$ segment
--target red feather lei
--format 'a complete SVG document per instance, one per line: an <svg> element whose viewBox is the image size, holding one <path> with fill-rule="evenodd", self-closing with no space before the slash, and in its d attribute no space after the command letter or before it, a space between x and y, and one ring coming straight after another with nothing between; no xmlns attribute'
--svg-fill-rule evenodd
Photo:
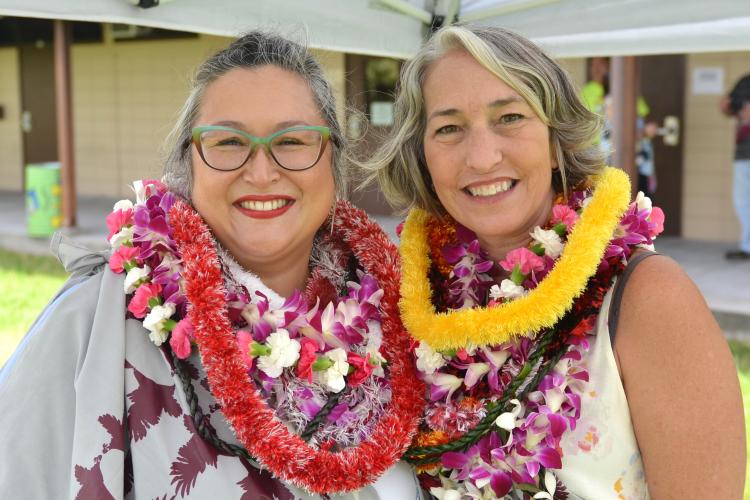
<svg viewBox="0 0 750 500"><path fill-rule="evenodd" d="M391 379L392 398L389 408L376 425L370 437L357 446L334 452L324 447L313 448L292 432L277 418L247 374L227 314L224 285L218 258L209 229L199 215L185 203L177 201L170 211L176 241L184 262L185 293L189 302L188 315L195 329L195 337L212 391L240 441L253 456L277 477L317 494L349 492L359 489L373 482L402 456L416 433L424 402L424 385L418 378L411 358L410 339L400 321L398 305L399 275L399 258L397 250L380 228L362 211L345 202L337 202L334 236L350 245L354 254L366 271L375 277L385 293L381 301L383 340L381 351L389 364Z"/></svg>

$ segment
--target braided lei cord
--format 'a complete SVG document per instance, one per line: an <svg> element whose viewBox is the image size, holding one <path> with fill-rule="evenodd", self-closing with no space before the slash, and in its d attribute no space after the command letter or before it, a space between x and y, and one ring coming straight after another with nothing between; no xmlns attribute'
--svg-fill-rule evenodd
<svg viewBox="0 0 750 500"><path fill-rule="evenodd" d="M262 292L227 281L210 229L192 208L175 198L160 181L135 182L136 204L122 200L107 219L113 251L109 266L115 273L125 273L125 291L128 296L128 313L143 322L153 343L168 351L180 373L179 360L187 358L196 345L201 356L211 390L244 448L210 439L214 445L259 463L278 478L317 494L352 492L373 482L402 456L415 434L424 403L424 384L417 378L409 350L411 340L401 324L398 309L399 255L384 233L364 213L345 202L337 204L337 223L330 237L326 234L321 244L338 256L325 256L336 268L314 268L306 291L311 310L301 294L295 292L280 305L273 305ZM332 272L346 274L350 250L360 267L357 282L348 282L348 295L336 297L339 291L323 274ZM196 411L197 425L205 423ZM321 297L329 304L319 308ZM288 394L284 397L276 396L280 390Z"/></svg>
<svg viewBox="0 0 750 500"><path fill-rule="evenodd" d="M511 251L499 264L488 261L473 233L453 222L442 223L422 213L411 213L402 233L401 253L404 264L401 307L405 323L413 336L421 340L415 350L420 377L428 384L430 397L420 433L405 458L416 465L423 486L439 499L551 497L564 490L552 471L562 467L560 441L565 433L575 428L581 412L581 396L589 379L584 360L589 345L585 337L594 330L601 305L614 277L621 272L635 246L649 246L662 230L663 213L641 194L629 205L629 179L620 171L608 168L593 184L556 201L548 224L533 229L531 245ZM504 277L498 285L489 273L494 267ZM547 284L564 282L562 289Z"/></svg>

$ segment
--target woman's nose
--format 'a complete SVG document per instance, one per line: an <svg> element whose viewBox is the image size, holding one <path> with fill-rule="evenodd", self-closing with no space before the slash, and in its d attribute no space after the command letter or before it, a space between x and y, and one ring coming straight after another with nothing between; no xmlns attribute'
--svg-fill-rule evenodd
<svg viewBox="0 0 750 500"><path fill-rule="evenodd" d="M503 138L486 128L475 128L470 131L466 143L466 151L465 158L466 166L476 171L481 172L490 171L501 163L503 159Z"/></svg>
<svg viewBox="0 0 750 500"><path fill-rule="evenodd" d="M278 166L268 150L262 146L257 146L243 166L243 175L246 180L255 184L263 185L264 184L271 184L280 178L280 167Z"/></svg>

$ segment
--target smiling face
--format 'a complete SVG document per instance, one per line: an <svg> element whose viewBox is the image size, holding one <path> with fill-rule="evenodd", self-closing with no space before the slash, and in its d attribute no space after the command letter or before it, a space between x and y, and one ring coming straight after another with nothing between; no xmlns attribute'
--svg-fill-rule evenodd
<svg viewBox="0 0 750 500"><path fill-rule="evenodd" d="M243 166L233 171L217 171L205 164L194 145L192 149L193 179L192 201L219 241L241 265L265 278L303 265L306 269L314 236L325 220L335 199L335 188L332 170L332 144L327 144L317 164L305 171L288 171L278 166L264 148L259 147ZM202 98L196 125L213 125L226 126L241 130L258 137L264 137L286 128L301 125L326 126L325 122L306 82L296 74L272 65L249 69L233 69L207 86Z"/></svg>
<svg viewBox="0 0 750 500"><path fill-rule="evenodd" d="M495 259L502 258L506 252L529 241L529 232L537 225L545 223L551 209L554 193L551 182L553 165L548 128L525 101L511 88L482 66L464 50L452 50L433 63L427 71L423 86L426 121L424 149L427 166L438 198L445 209L454 219L476 233L484 249Z"/></svg>

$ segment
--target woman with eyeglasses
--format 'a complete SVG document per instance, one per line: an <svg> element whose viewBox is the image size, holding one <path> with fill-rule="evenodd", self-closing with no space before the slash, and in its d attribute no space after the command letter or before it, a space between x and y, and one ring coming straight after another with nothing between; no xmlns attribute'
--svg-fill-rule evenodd
<svg viewBox="0 0 750 500"><path fill-rule="evenodd" d="M409 339L398 318L398 254L386 234L362 212L343 200L347 188L342 156L345 141L336 118L332 91L319 66L304 47L273 34L252 31L201 64L174 132L163 181L145 180L134 183L135 201L118 201L108 218L110 254L92 254L62 242L58 251L72 277L39 318L0 376L0 490L6 498L304 498L415 499L420 495L411 468L397 462L413 438L422 409L423 389L410 359Z"/></svg>
<svg viewBox="0 0 750 500"><path fill-rule="evenodd" d="M415 341L416 365L430 396L417 439L404 457L416 466L423 487L437 499L590 499L741 498L745 473L745 440L741 397L733 360L721 332L695 285L671 259L653 253L653 239L663 230L663 213L641 193L632 202L630 182L622 171L606 167L598 142L601 119L585 109L565 71L530 41L505 29L462 25L441 30L403 67L393 136L367 165L393 203L410 210L400 235L402 320Z"/></svg>

